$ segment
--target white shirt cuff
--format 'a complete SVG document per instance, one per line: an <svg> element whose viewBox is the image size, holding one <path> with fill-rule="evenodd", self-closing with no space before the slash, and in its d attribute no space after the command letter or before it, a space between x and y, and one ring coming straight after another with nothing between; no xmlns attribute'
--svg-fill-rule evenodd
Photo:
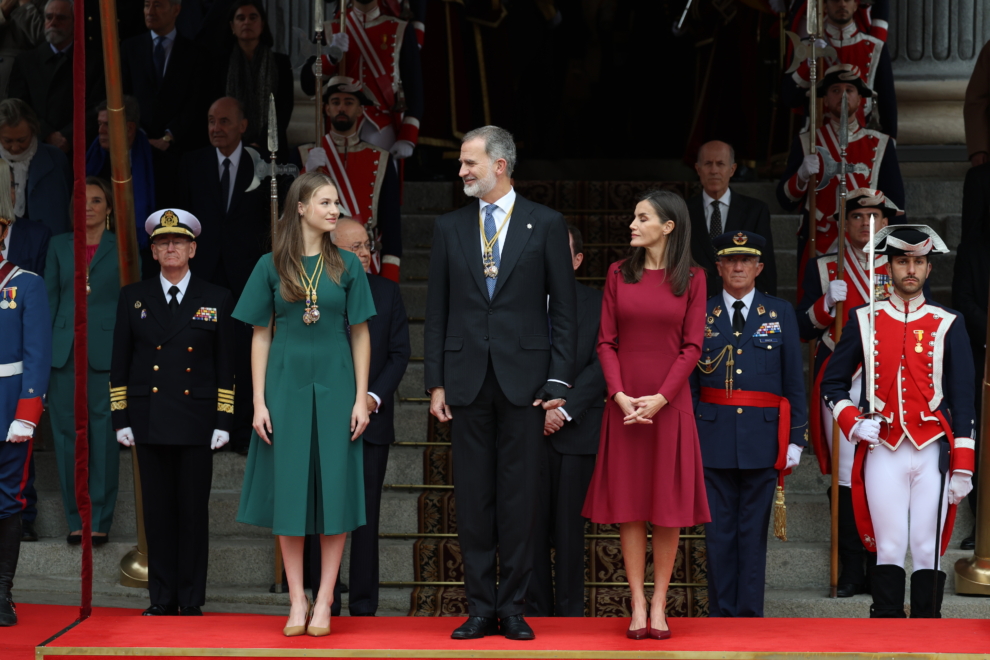
<svg viewBox="0 0 990 660"><path fill-rule="evenodd" d="M370 396L376 401L377 405L374 411L372 412L377 413L381 405L381 400L379 396L372 392L368 392L369 397Z"/></svg>
<svg viewBox="0 0 990 660"><path fill-rule="evenodd" d="M556 409L563 414L568 422L573 420L572 419L571 417L563 407Z"/></svg>
<svg viewBox="0 0 990 660"><path fill-rule="evenodd" d="M571 388L571 386L567 383L563 381L556 379L548 379L548 382L557 382L565 385L566 387Z"/></svg>

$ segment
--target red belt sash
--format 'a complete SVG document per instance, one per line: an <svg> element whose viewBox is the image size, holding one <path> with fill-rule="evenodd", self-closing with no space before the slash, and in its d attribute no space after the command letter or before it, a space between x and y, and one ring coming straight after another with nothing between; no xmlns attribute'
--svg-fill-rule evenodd
<svg viewBox="0 0 990 660"><path fill-rule="evenodd" d="M719 388L701 387L700 402L728 406L747 406L769 408L778 408L779 412L778 427L778 455L774 468L779 471L783 471L786 465L790 433L791 409L789 400L785 397L765 392L738 390L733 390L727 395L725 389Z"/></svg>

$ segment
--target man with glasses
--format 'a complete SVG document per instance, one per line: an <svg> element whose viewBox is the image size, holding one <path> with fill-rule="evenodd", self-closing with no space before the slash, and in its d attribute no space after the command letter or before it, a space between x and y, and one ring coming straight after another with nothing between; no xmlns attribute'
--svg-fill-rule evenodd
<svg viewBox="0 0 990 660"><path fill-rule="evenodd" d="M378 541L381 498L390 445L396 440L394 424L395 395L410 358L410 345L407 316L398 284L380 276L369 273L368 278L377 314L368 322L371 341L371 361L368 386L368 406L370 422L363 435L364 449L364 481L367 524L352 532L349 577L349 610L351 616L375 616L378 606L379 584L379 546ZM376 246L368 237L365 227L355 220L340 218L332 237L338 248L356 253L366 271L370 269ZM339 614L341 598L336 588L333 607L334 616Z"/></svg>
<svg viewBox="0 0 990 660"><path fill-rule="evenodd" d="M228 442L234 414L233 301L230 292L190 273L189 260L195 256L201 225L194 215L179 209L165 209L154 212L146 221L153 257L161 267L160 276L126 286L121 290L115 327L110 386L111 412L119 443L137 450L143 493L145 527L149 550L149 588L151 605L143 614L198 616L205 601L209 530L209 500L212 477L212 452Z"/></svg>

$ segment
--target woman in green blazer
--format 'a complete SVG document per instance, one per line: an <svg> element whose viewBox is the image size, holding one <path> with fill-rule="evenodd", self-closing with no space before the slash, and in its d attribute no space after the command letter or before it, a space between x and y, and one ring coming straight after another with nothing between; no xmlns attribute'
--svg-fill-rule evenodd
<svg viewBox="0 0 990 660"><path fill-rule="evenodd" d="M112 196L109 184L97 177L87 177L86 182L86 247L89 260L88 277L88 323L89 485L92 504L93 545L107 543L118 491L119 450L111 420L109 380L113 333L120 288L116 237L113 232ZM73 544L81 543L82 526L75 497L75 451L73 331L74 313L73 280L74 275L73 232L53 237L49 246L45 275L53 325L53 357L48 399L62 497L70 531L66 542Z"/></svg>

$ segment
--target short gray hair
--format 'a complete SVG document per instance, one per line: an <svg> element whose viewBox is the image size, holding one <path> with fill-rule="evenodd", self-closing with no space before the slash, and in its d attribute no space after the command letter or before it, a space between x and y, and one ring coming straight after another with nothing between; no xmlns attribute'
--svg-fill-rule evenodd
<svg viewBox="0 0 990 660"><path fill-rule="evenodd" d="M35 112L27 103L20 99L14 98L8 98L0 102L0 128L7 126L14 127L25 121L32 130L35 136L39 135L41 130L39 120Z"/></svg>
<svg viewBox="0 0 990 660"><path fill-rule="evenodd" d="M517 160L516 148L513 136L510 132L500 127L489 125L469 131L462 139L462 144L477 139L482 139L485 144L485 152L491 159L493 163L499 159L506 160L506 176L512 176Z"/></svg>
<svg viewBox="0 0 990 660"><path fill-rule="evenodd" d="M132 96L126 95L122 97L123 99L123 106L125 117L125 121L131 123L140 124L140 106L138 100ZM108 100L102 100L95 109L97 113L108 110Z"/></svg>

